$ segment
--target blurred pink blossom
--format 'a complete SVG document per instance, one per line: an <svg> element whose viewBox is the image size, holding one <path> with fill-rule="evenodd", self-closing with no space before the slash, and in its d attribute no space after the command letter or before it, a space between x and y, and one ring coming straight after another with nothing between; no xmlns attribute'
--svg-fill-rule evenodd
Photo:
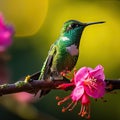
<svg viewBox="0 0 120 120"><path fill-rule="evenodd" d="M24 92L21 92L19 93L13 94L13 96L18 102L23 103L29 103L34 101L35 99L34 100L34 96L35 95Z"/></svg>
<svg viewBox="0 0 120 120"><path fill-rule="evenodd" d="M11 46L12 42L12 38L14 33L14 30L12 25L7 25L4 20L4 18L1 12L0 15L0 52L4 52L7 48Z"/></svg>

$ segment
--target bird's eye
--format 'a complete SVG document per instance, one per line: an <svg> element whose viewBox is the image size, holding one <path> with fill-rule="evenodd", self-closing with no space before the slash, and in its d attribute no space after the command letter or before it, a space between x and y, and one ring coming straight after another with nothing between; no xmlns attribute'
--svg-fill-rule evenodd
<svg viewBox="0 0 120 120"><path fill-rule="evenodd" d="M75 28L79 26L79 24L78 24L73 23L69 25L66 30L68 31Z"/></svg>
<svg viewBox="0 0 120 120"><path fill-rule="evenodd" d="M79 24L72 23L72 24L68 26L72 29L73 29L79 26Z"/></svg>
<svg viewBox="0 0 120 120"><path fill-rule="evenodd" d="M76 26L77 28L77 24L73 23L72 25L71 23L71 27L73 30Z"/></svg>

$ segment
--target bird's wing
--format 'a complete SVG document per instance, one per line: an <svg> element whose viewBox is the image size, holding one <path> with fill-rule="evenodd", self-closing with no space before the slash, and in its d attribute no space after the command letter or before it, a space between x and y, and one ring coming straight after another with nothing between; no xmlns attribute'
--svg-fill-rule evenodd
<svg viewBox="0 0 120 120"><path fill-rule="evenodd" d="M52 65L53 59L56 53L56 46L57 45L53 44L50 49L48 53L48 55L45 61L41 70L41 73L39 79L44 79L44 80L49 76L50 76L51 69L50 71L50 69Z"/></svg>

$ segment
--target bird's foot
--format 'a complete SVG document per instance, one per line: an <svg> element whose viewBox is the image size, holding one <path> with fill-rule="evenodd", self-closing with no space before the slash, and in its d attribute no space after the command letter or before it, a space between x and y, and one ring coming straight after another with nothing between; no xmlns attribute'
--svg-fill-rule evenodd
<svg viewBox="0 0 120 120"><path fill-rule="evenodd" d="M70 76L71 71L67 70L68 71L64 71L60 72L60 75L66 78L71 79L71 74Z"/></svg>
<svg viewBox="0 0 120 120"><path fill-rule="evenodd" d="M33 81L33 78L32 80L30 75L27 75L25 78L24 82L27 83L28 83Z"/></svg>

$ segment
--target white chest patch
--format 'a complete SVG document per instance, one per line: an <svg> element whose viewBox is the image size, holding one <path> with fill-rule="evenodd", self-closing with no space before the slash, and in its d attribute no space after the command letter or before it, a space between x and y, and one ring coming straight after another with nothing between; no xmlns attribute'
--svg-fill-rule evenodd
<svg viewBox="0 0 120 120"><path fill-rule="evenodd" d="M67 37L62 37L62 41L66 41L71 40Z"/></svg>
<svg viewBox="0 0 120 120"><path fill-rule="evenodd" d="M67 52L71 55L74 56L74 55L78 55L79 51L77 48L78 47L74 44L68 47L66 47Z"/></svg>

